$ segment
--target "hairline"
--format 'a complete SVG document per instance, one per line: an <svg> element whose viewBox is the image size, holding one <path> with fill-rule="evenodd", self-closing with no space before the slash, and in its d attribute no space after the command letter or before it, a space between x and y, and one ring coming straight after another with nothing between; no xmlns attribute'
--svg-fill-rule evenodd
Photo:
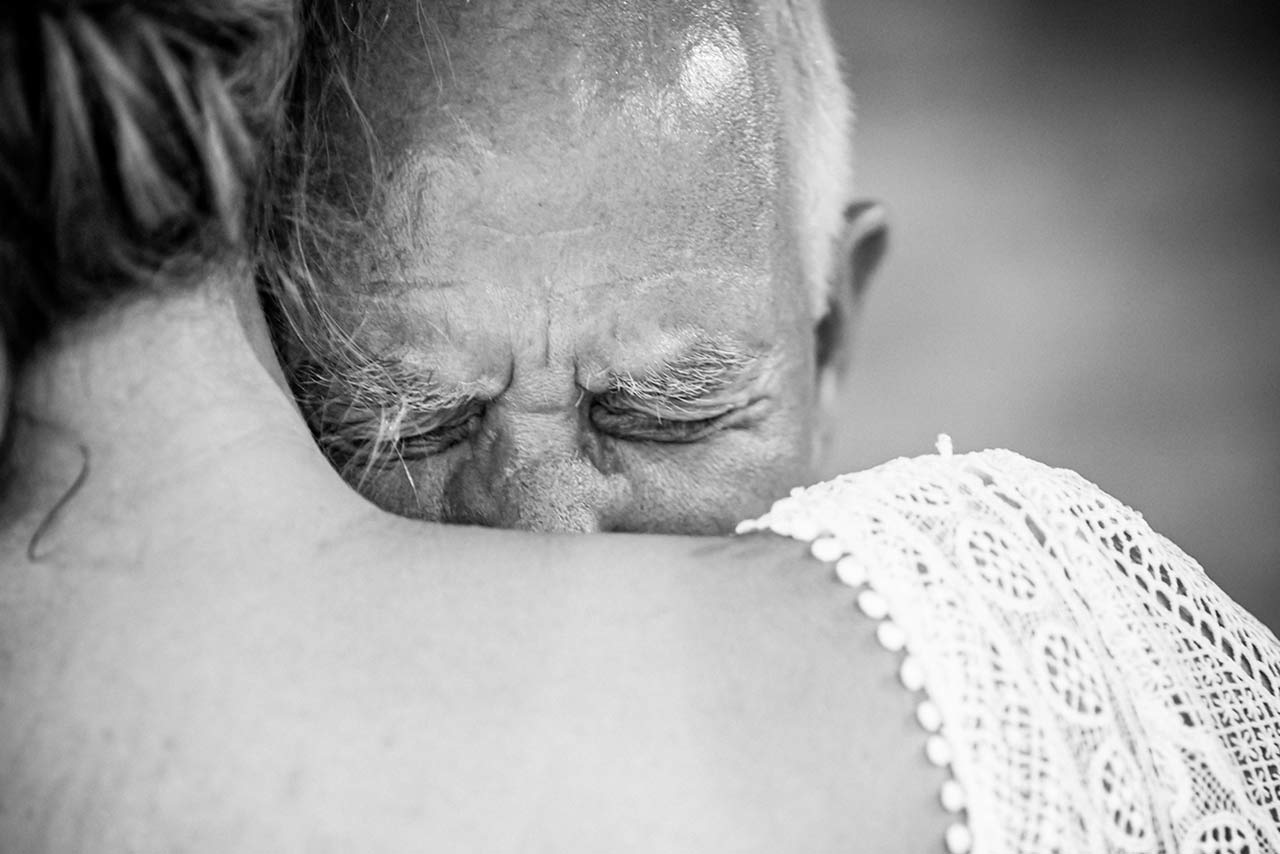
<svg viewBox="0 0 1280 854"><path fill-rule="evenodd" d="M846 207L852 199L852 105L819 0L757 0L763 32L776 51L771 60L782 96L779 100L780 159L791 196L788 219L797 243L800 267L812 318L819 319L829 307ZM315 210L325 205L304 186L310 153L303 144L300 162L281 162L285 172L302 167L292 186L282 184L281 206L274 211L276 249L265 251L266 286L281 307L279 320L292 327L305 354L332 357L336 374L358 375L368 360L322 307L307 250L356 222L328 224L315 220ZM344 61L360 51L360 35L344 25L338 32L341 42L321 47L320 60L327 58L332 68L300 67L301 104L306 114L295 118L296 143L308 140L307 122L314 119L327 93L342 87ZM325 44L324 29L312 23L313 30ZM318 342L327 353L316 352Z"/></svg>
<svg viewBox="0 0 1280 854"><path fill-rule="evenodd" d="M782 91L791 95L782 99L786 158L791 180L802 269L809 293L811 315L816 320L827 313L832 297L831 288L840 284L839 268L845 221L845 211L854 198L853 99L820 0L761 0L774 6L776 25L773 35L779 51L776 62Z"/></svg>

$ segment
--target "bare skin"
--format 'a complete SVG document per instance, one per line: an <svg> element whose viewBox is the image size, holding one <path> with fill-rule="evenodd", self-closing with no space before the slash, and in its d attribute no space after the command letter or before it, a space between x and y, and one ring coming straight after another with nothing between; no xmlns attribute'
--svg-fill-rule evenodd
<svg viewBox="0 0 1280 854"><path fill-rule="evenodd" d="M832 240L837 282L806 281L798 236L809 224L793 208L782 100L775 53L756 4L726 1L629 7L553 0L441 4L420 10L415 0L393 0L365 45L351 83L360 114L335 108L333 140L340 197L372 198L374 211L362 237L329 257L329 305L358 344L399 369L422 397L398 422L399 441L368 468L359 442L383 402L339 389L314 424L333 441L335 460L362 492L390 511L417 518L549 531L724 532L814 474L822 412L820 390L839 361L820 340L810 292L827 284L850 292L856 240ZM369 138L376 139L378 192L367 182Z"/></svg>
<svg viewBox="0 0 1280 854"><path fill-rule="evenodd" d="M0 526L0 850L28 852L469 851L641 852L924 851L938 848L945 818L935 804L939 773L924 763L910 696L893 681L894 665L829 573L789 541L544 536L407 522L380 513L352 494L321 458L277 381L247 281L229 277L186 295L136 304L62 333L20 377L14 476ZM27 556L32 535L81 470L80 441L91 448L89 476Z"/></svg>

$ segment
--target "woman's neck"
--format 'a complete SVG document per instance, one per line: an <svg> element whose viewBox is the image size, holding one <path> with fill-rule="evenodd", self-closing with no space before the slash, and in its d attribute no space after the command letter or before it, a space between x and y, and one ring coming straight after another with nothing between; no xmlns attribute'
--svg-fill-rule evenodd
<svg viewBox="0 0 1280 854"><path fill-rule="evenodd" d="M138 531L150 537L167 528L182 537L192 523L213 513L223 520L239 512L263 519L301 496L324 495L334 508L363 510L320 457L292 403L276 365L248 275L212 282L172 296L143 298L61 331L23 370L16 385L15 448L18 515L42 522L49 547L95 539L100 552L102 531ZM54 516L50 512L79 479L83 480Z"/></svg>

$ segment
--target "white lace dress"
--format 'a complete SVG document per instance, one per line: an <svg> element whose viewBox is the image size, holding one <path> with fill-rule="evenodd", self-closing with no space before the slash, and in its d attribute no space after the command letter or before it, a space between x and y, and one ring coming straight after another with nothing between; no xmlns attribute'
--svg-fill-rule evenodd
<svg viewBox="0 0 1280 854"><path fill-rule="evenodd" d="M739 531L767 530L813 543L814 555L833 563L838 579L860 589L858 606L876 620L882 644L901 655L903 685L920 692L919 716L929 759L952 770L940 797L958 817L945 842L953 852L1186 852L1190 854L1280 854L1280 647L1275 636L1213 584L1195 561L1149 527L1140 515L1070 471L1049 468L1004 450L952 456L943 455L900 460L795 492Z"/></svg>

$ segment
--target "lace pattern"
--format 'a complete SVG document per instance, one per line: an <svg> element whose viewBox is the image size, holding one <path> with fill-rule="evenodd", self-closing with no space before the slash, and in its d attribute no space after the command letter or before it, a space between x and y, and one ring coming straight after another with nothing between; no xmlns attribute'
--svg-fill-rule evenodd
<svg viewBox="0 0 1280 854"><path fill-rule="evenodd" d="M1274 635L1213 585L1196 562L1148 527L1141 516L1071 471L1050 468L1005 450L953 456L903 459L797 491L739 531L768 530L807 541L835 541L843 575L855 575L882 597L940 715L953 775L964 791L974 852L1188 852L1192 854L1280 854L1280 645Z"/></svg>

